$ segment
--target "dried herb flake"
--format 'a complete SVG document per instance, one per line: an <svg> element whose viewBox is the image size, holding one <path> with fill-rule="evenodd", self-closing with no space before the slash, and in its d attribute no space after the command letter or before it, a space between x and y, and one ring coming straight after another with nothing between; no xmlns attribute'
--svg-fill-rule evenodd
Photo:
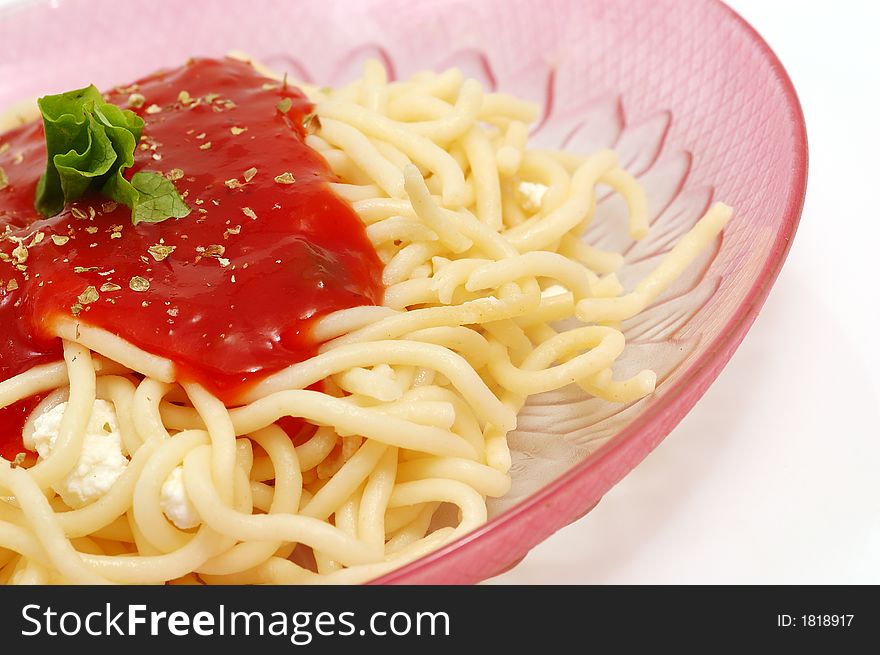
<svg viewBox="0 0 880 655"><path fill-rule="evenodd" d="M143 292L147 291L150 287L150 282L146 278L139 276L133 276L129 282L129 286L131 290L138 292Z"/></svg>

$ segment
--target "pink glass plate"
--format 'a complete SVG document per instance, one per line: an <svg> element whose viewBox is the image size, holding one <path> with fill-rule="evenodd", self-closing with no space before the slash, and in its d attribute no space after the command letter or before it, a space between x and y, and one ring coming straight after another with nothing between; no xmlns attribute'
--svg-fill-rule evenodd
<svg viewBox="0 0 880 655"><path fill-rule="evenodd" d="M602 198L590 242L626 252L621 278L630 285L652 267L713 200L722 200L736 207L734 219L710 250L651 308L625 324L629 348L616 374L624 375L649 366L658 372L660 382L653 396L626 407L611 405L570 389L535 397L520 414L518 430L510 436L514 459L512 493L490 504L491 522L458 541L378 580L387 583L471 583L502 572L553 532L584 514L671 431L717 376L749 329L780 269L795 232L805 193L807 158L805 127L795 92L780 62L751 27L720 2L676 0L460 0L417 2L410 0L226 1L208 0L54 0L18 3L0 11L0 108L29 97L93 83L103 87L125 83L157 67L176 65L192 55L217 55L241 49L298 79L332 85L353 78L365 57L379 57L397 78L421 69L456 65L488 86L539 101L545 109L533 136L538 145L584 152L610 145L647 188L652 212L652 236L636 245L626 239L618 198Z"/></svg>

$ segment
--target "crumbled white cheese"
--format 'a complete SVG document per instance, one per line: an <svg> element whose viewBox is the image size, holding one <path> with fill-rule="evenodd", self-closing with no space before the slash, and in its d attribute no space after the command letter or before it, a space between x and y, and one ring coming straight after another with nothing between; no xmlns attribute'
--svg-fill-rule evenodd
<svg viewBox="0 0 880 655"><path fill-rule="evenodd" d="M515 191L521 205L527 212L534 213L541 209L543 198L548 188L545 184L524 181L519 184Z"/></svg>
<svg viewBox="0 0 880 655"><path fill-rule="evenodd" d="M123 472L129 461L122 452L122 446L117 417L112 403L104 400L95 400L84 437L79 459L67 476L53 488L67 505L73 508L83 507L103 496ZM60 426L67 402L59 404L35 419L32 438L34 447L41 458L47 458L54 448L59 434Z"/></svg>
<svg viewBox="0 0 880 655"><path fill-rule="evenodd" d="M202 520L197 510L188 497L183 480L183 466L177 466L167 477L161 488L160 501L160 507L171 522L180 529L188 529L196 527L201 524Z"/></svg>

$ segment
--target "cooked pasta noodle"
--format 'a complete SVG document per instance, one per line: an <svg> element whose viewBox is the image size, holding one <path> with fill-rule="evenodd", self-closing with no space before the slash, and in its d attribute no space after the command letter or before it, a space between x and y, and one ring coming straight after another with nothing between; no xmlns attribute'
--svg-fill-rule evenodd
<svg viewBox="0 0 880 655"><path fill-rule="evenodd" d="M642 311L661 294L718 235L732 214L729 207L716 203L641 282L627 291L616 278L622 255L593 248L580 237L596 216L597 187L608 187L623 198L629 211L628 235L637 240L649 233L650 199L609 149L583 156L529 148L527 126L538 114L532 104L488 90L454 70L391 82L378 62L367 62L362 78L336 90L303 86L321 120L306 142L322 154L339 178L334 190L353 205L383 265L384 304L340 310L318 319L311 334L322 344L317 355L267 376L230 407L199 384L180 378L177 363L70 316L53 327L64 346L64 361L38 366L0 383L0 408L39 393L48 394L25 425L25 443L32 442L37 418L66 402L52 451L26 467L0 461L0 578L9 583L346 583L367 581L461 536L487 521L486 497L502 497L510 488L507 434L516 427L516 415L530 395L577 384L588 394L615 402L630 403L653 392L657 377L647 369L623 381L613 378L612 367L627 345L618 323ZM121 448L128 465L103 494L81 506L71 506L55 491L76 465L96 400L108 401L118 420ZM166 485L182 485L194 527L181 527L169 518ZM433 518L444 503L458 508L458 522L441 526ZM285 416L303 420L295 440L276 424ZM583 325L560 333L555 322L574 317Z"/></svg>

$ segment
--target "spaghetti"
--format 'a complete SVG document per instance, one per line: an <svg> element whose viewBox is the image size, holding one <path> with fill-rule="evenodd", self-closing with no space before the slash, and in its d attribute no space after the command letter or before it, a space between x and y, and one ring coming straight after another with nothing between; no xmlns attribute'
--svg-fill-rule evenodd
<svg viewBox="0 0 880 655"><path fill-rule="evenodd" d="M507 436L528 396L577 383L588 394L626 404L653 392L657 377L649 370L619 381L611 370L627 344L618 324L649 306L720 233L732 210L716 203L636 287L625 293L615 274L621 255L592 248L580 238L595 214L597 187L609 187L627 201L630 237L640 239L649 231L648 198L610 150L586 156L529 149L527 126L537 115L531 103L486 90L454 69L390 83L378 62L367 62L362 78L340 89L294 87L238 61L198 60L107 95L112 102L131 106L147 120L134 168L164 171L196 211L187 218L122 228L115 209L88 198L67 208L61 219L34 220L32 191L43 159L32 144L40 125L26 124L0 137L0 161L8 189L0 192L4 278L0 310L19 312L1 335L11 346L0 391L4 430L0 468L0 581L8 583L306 583L367 581L455 539L487 521L486 497L504 496L510 486ZM175 136L176 117L196 115L209 122ZM457 521L441 521L442 505L457 507ZM556 322L575 317L582 325L560 332ZM204 158L183 166L184 148Z"/></svg>

